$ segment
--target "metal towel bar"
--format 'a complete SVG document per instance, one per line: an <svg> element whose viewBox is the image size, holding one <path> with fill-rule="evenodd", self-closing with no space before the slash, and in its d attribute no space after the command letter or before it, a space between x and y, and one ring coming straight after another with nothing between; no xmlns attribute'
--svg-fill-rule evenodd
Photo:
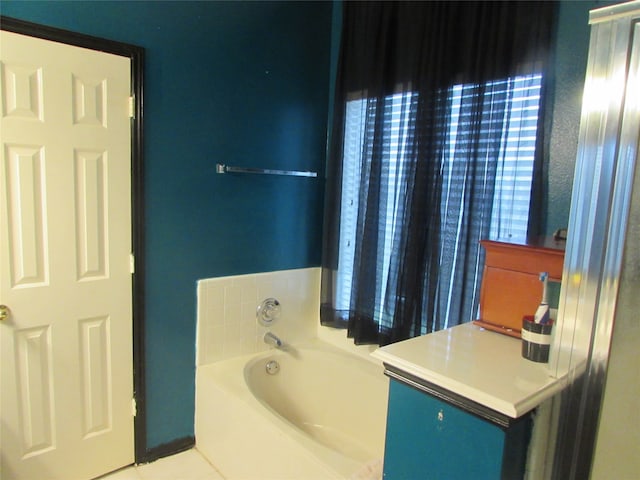
<svg viewBox="0 0 640 480"><path fill-rule="evenodd" d="M229 166L222 164L216 164L216 172L219 174L229 173L252 174L281 175L288 176L311 177L317 177L317 173L312 171L293 171L285 170L267 169L257 168L239 167Z"/></svg>

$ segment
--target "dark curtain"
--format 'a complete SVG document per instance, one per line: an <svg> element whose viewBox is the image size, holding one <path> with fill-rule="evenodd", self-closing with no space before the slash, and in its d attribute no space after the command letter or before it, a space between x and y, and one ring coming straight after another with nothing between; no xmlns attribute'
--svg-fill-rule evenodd
<svg viewBox="0 0 640 480"><path fill-rule="evenodd" d="M333 121L327 171L321 304L321 324L348 328L348 335L358 343L387 344L471 320L477 309L478 280L483 260L478 241L488 236L493 196L493 178L499 158L500 136L486 124L505 121L508 90L491 86L491 82L538 71L546 74L556 6L554 2L345 2ZM364 99L364 129L357 195L357 225L348 305L339 304L336 277L341 248L340 233L346 102L354 98ZM390 182L390 95L404 97L395 127L406 141L402 158ZM459 114L466 122L452 133L452 86L461 86ZM541 149L537 149L533 194L540 191ZM382 261L390 240L381 238L386 225L392 225L391 259ZM454 154L450 147L453 140L456 146Z"/></svg>

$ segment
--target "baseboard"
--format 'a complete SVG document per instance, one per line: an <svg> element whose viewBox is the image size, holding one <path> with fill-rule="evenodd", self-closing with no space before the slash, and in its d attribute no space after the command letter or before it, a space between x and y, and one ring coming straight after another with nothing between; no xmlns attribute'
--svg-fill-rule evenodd
<svg viewBox="0 0 640 480"><path fill-rule="evenodd" d="M164 457L179 453L190 449L195 446L195 437L190 436L175 440L171 442L160 445L147 450L136 459L136 464L140 464L149 463Z"/></svg>

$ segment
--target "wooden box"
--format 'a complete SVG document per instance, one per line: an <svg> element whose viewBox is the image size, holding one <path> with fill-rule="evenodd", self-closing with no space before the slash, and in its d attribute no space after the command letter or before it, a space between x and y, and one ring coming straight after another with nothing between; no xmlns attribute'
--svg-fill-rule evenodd
<svg viewBox="0 0 640 480"><path fill-rule="evenodd" d="M523 315L534 315L542 297L543 285L539 278L540 272L547 272L551 281L561 282L564 258L564 242L551 241L525 244L515 244L486 240L480 242L485 249L486 256L480 295L480 318L474 322L482 327L519 338L521 329Z"/></svg>

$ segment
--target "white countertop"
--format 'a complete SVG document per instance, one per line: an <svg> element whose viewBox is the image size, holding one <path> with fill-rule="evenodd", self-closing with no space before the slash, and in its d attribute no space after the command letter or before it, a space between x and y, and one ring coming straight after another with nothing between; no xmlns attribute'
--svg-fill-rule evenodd
<svg viewBox="0 0 640 480"><path fill-rule="evenodd" d="M467 323L441 331L381 347L372 353L374 357L393 367L515 419L531 410L563 388L566 376L560 379L550 377L546 364L532 362L521 357L521 340L489 331L471 323Z"/></svg>

